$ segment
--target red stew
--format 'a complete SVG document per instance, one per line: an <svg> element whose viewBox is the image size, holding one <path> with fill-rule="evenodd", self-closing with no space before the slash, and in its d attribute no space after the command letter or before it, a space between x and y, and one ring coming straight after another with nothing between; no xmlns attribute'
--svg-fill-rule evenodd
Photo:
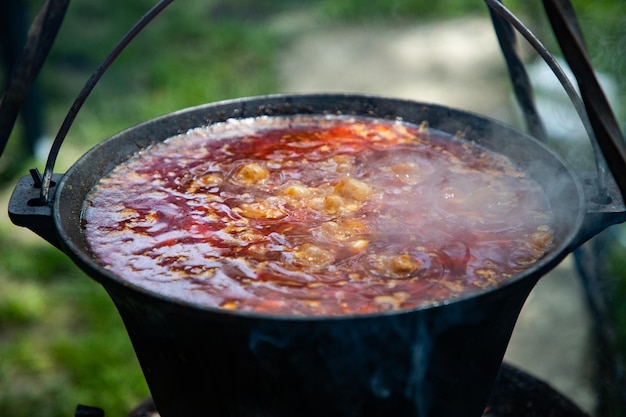
<svg viewBox="0 0 626 417"><path fill-rule="evenodd" d="M551 209L539 186L504 157L465 140L411 124L363 118L296 116L236 120L194 130L143 150L102 179L90 195L84 209L85 233L97 262L132 284L188 301L221 308L286 315L324 315L357 314L400 309L441 302L496 285L527 269L550 249L553 239Z"/></svg>

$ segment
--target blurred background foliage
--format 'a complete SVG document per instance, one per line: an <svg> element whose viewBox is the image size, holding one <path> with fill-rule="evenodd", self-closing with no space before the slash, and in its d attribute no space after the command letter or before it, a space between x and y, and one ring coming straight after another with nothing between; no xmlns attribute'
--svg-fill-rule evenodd
<svg viewBox="0 0 626 417"><path fill-rule="evenodd" d="M275 63L281 47L287 45L293 33L272 30L272 20L278 14L304 10L316 20L330 24L363 24L376 21L392 24L488 14L482 1L455 0L431 1L397 0L179 0L166 9L127 49L104 77L80 113L64 144L56 171L62 172L91 146L118 131L153 117L193 105L224 99L280 92ZM3 213L0 222L0 417L57 417L73 415L75 405L79 403L102 406L109 416L123 416L149 394L121 321L108 297L97 284L85 276L61 253L28 231L17 230ZM41 75L46 123L50 136L54 135L78 91L112 46L154 2L150 0L73 0L55 45ZM620 87L624 91L623 69L626 63L626 4L620 0L577 1L576 5L597 68L615 75ZM21 155L16 144L21 133L18 125L0 164L0 200L5 214L8 197L18 177L40 162ZM539 1L504 1L513 10L528 17L538 31L552 44ZM42 3L35 0L28 0L33 15ZM615 300L626 296L626 289L615 288ZM626 266L619 265L616 275L624 274Z"/></svg>

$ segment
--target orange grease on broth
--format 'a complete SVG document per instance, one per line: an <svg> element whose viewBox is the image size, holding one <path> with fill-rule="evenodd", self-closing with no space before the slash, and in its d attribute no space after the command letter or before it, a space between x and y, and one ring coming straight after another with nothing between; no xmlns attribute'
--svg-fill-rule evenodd
<svg viewBox="0 0 626 417"><path fill-rule="evenodd" d="M545 255L552 245L551 210L539 186L503 156L461 139L412 124L364 118L297 116L235 120L194 130L143 150L105 176L91 192L84 209L85 234L96 261L129 282L158 293L209 306L284 315L326 315L359 314L416 307L451 299L501 283L528 268Z"/></svg>

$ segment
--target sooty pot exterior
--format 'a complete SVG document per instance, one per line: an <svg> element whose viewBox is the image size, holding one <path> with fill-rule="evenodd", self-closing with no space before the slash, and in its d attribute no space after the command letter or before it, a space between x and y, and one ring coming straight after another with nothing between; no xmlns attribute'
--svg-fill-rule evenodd
<svg viewBox="0 0 626 417"><path fill-rule="evenodd" d="M337 319L285 319L199 312L158 300L135 296L118 288L109 290L126 325L158 409L163 417L192 415L207 416L330 416L379 417L391 415L421 417L447 416L474 417L481 416L519 311L533 283L525 281L497 293L443 306L399 314Z"/></svg>
<svg viewBox="0 0 626 417"><path fill-rule="evenodd" d="M28 184L17 188L9 208L14 223L29 227L66 252L84 271L103 285L116 305L128 331L155 402L163 417L214 416L292 417L297 416L433 416L479 417L486 403L522 304L538 279L558 263L579 244L586 209L580 185L565 164L542 144L497 122L470 113L422 103L365 96L321 95L271 96L228 101L185 110L141 124L107 140L86 153L58 182L53 203L43 207L27 207ZM291 318L235 313L193 305L136 288L95 263L87 247L81 226L81 211L87 194L101 177L138 150L192 128L234 118L293 114L350 114L428 123L431 127L453 133L458 132L488 148L506 155L543 185L560 220L555 227L555 249L541 261L506 285L444 304L407 311L363 316L323 318Z"/></svg>

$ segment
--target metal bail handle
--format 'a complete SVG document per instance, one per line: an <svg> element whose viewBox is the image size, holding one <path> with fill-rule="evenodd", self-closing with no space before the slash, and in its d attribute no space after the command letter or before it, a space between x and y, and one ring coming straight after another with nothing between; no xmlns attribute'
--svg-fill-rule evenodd
<svg viewBox="0 0 626 417"><path fill-rule="evenodd" d="M484 0L490 8L519 32L525 38L544 60L558 79L576 110L584 126L592 145L596 162L598 194L596 198L605 203L610 203L607 182L606 161L623 197L626 196L626 151L624 147L624 139L611 109L594 74L582 40L582 35L573 8L568 0L544 0L544 5L554 31L564 51L567 60L578 82L583 98L581 99L573 85L556 60L533 33L510 11L498 0ZM501 44L503 50L511 45Z"/></svg>
<svg viewBox="0 0 626 417"><path fill-rule="evenodd" d="M40 199L39 204L44 205L48 204L52 176L55 163L61 146L70 128L80 109L93 89L106 71L114 61L131 41L166 7L175 0L160 0L157 4L150 9L130 30L118 43L94 72L78 95L63 122L56 136L49 153L41 183Z"/></svg>

